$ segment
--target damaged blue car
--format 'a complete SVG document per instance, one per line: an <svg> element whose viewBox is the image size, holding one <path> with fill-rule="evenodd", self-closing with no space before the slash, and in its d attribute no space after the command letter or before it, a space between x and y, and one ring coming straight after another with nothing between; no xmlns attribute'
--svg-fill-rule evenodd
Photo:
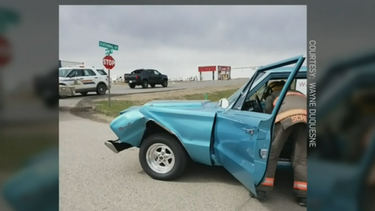
<svg viewBox="0 0 375 211"><path fill-rule="evenodd" d="M256 196L256 187L264 181L274 124L276 116L288 89L298 90L306 94L306 67L301 67L306 57L298 56L258 68L249 81L231 96L218 102L213 102L205 100L199 101L152 101L140 106L133 106L121 112L119 116L110 123L110 127L119 139L106 141L105 145L114 152L118 153L132 147L139 148L139 160L144 171L151 177L158 180L173 180L182 175L189 160L199 163L214 166L222 166L236 178L252 193ZM271 115L264 112L265 98L270 90L268 84L276 80L284 80L286 83ZM279 166L290 166L291 161L292 145L286 143L279 160Z"/></svg>

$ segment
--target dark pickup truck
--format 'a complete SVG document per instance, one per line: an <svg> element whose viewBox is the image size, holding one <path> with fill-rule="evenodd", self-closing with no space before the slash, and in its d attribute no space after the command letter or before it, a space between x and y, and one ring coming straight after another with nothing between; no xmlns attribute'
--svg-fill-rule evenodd
<svg viewBox="0 0 375 211"><path fill-rule="evenodd" d="M168 79L167 75L162 74L156 70L152 69L138 69L133 71L129 74L124 74L124 79L126 84L127 82L130 88L135 88L135 86L141 85L143 89L144 88L148 88L149 85L153 88L158 84L162 85L162 87L167 87L168 85Z"/></svg>

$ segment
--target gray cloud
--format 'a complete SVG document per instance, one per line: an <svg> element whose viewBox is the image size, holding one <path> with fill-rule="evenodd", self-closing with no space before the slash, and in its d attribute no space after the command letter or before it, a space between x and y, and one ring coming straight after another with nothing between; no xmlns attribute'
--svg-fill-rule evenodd
<svg viewBox="0 0 375 211"><path fill-rule="evenodd" d="M306 50L306 6L301 6L60 6L60 55L81 61L88 60L95 54L96 60L95 65L100 65L99 50L104 54L104 50L98 48L98 41L101 40L119 44L119 51L114 54L118 58L126 58L131 61L124 62L122 68L128 68L140 66L137 62L161 66L171 66L164 69L177 69L172 65L185 64L190 69L199 65L222 61L230 65L236 65L242 60L242 64L249 63L243 59L251 57L255 63L267 61L273 62L273 59L281 59L298 54L304 54Z"/></svg>

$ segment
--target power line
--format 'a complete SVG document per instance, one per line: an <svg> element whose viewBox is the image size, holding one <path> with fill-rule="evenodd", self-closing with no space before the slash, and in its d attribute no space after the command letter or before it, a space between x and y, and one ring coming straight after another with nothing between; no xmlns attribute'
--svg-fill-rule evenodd
<svg viewBox="0 0 375 211"><path fill-rule="evenodd" d="M235 69L250 69L255 70L259 68L260 67L262 66L249 66L247 67L235 67L231 68L232 70Z"/></svg>
<svg viewBox="0 0 375 211"><path fill-rule="evenodd" d="M62 62L70 63L79 64L83 64L84 62L71 61L63 60L59 60Z"/></svg>

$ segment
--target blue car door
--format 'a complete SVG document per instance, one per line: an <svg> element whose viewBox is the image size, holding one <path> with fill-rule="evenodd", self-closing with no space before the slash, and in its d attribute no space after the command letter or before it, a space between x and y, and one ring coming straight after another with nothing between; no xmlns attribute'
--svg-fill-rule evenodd
<svg viewBox="0 0 375 211"><path fill-rule="evenodd" d="M300 56L262 67L254 74L259 74L260 72L285 66L295 64L293 70L289 76L276 104L272 114L261 113L231 109L232 104L225 112L217 113L214 131L214 143L213 152L216 158L221 164L225 168L247 188L251 192L256 195L256 188L263 180L266 172L268 159L268 153L270 149L273 125L282 101L285 97L287 90L296 74L297 74L305 59L304 57Z"/></svg>

